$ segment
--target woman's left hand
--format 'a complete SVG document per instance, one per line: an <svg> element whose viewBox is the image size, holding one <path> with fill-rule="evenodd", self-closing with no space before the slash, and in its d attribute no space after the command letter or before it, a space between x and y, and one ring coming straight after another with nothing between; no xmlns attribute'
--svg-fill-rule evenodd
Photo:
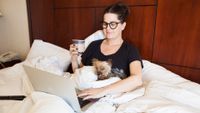
<svg viewBox="0 0 200 113"><path fill-rule="evenodd" d="M83 98L83 100L92 99L98 98L102 97L106 95L105 90L104 88L89 88L91 89L86 89L81 91L78 95L80 98Z"/></svg>

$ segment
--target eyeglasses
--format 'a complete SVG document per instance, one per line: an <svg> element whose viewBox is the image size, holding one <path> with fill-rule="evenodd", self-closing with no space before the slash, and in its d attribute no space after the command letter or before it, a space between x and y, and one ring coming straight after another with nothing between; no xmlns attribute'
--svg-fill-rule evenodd
<svg viewBox="0 0 200 113"><path fill-rule="evenodd" d="M111 29L116 29L119 23L120 24L122 22L112 22L108 23L106 22L102 22L102 26L104 30L105 29L108 27L108 24Z"/></svg>

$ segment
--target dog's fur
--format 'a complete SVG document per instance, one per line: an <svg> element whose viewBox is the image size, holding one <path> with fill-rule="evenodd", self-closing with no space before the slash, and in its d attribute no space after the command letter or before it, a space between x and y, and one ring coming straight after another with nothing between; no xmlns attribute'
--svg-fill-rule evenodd
<svg viewBox="0 0 200 113"><path fill-rule="evenodd" d="M92 59L92 63L95 68L97 76L98 76L98 80L102 80L107 79L111 77L118 77L122 79L125 77L119 74L114 73L113 74L111 69L112 65L112 60L110 59L107 61L101 61L97 59L93 58L95 59Z"/></svg>

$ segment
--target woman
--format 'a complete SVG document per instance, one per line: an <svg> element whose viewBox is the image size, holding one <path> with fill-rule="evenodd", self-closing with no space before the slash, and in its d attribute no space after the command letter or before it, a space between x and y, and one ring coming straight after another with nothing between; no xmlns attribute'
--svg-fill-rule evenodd
<svg viewBox="0 0 200 113"><path fill-rule="evenodd" d="M124 41L122 37L122 31L125 29L126 25L126 19L129 13L128 7L125 5L121 3L116 3L106 8L104 12L103 21L102 25L105 38L104 40L100 40L92 42L85 51L82 56L81 66L86 65L92 65L92 59L95 58L103 61L107 61L109 59L113 60L112 61L112 72L119 72L124 73L125 77L125 79L119 81L113 84L100 88L94 88L83 90L79 95L79 97L83 97L85 99L90 99L99 98L104 96L108 94L127 92L128 92L137 88L137 87L142 85L142 62L138 52L136 48ZM77 52L77 47L74 45L70 45L70 49L72 56L72 67L74 71L77 67L78 69L77 57L78 53Z"/></svg>

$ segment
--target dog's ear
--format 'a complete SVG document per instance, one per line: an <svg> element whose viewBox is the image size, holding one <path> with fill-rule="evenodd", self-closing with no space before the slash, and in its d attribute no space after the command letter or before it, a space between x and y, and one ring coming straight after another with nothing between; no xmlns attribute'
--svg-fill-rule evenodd
<svg viewBox="0 0 200 113"><path fill-rule="evenodd" d="M98 59L94 58L93 57L92 62L98 61Z"/></svg>
<svg viewBox="0 0 200 113"><path fill-rule="evenodd" d="M110 66L112 66L112 59L108 59L108 61L107 61Z"/></svg>
<svg viewBox="0 0 200 113"><path fill-rule="evenodd" d="M95 66L97 61L99 60L95 58L93 58L92 61L93 66Z"/></svg>

